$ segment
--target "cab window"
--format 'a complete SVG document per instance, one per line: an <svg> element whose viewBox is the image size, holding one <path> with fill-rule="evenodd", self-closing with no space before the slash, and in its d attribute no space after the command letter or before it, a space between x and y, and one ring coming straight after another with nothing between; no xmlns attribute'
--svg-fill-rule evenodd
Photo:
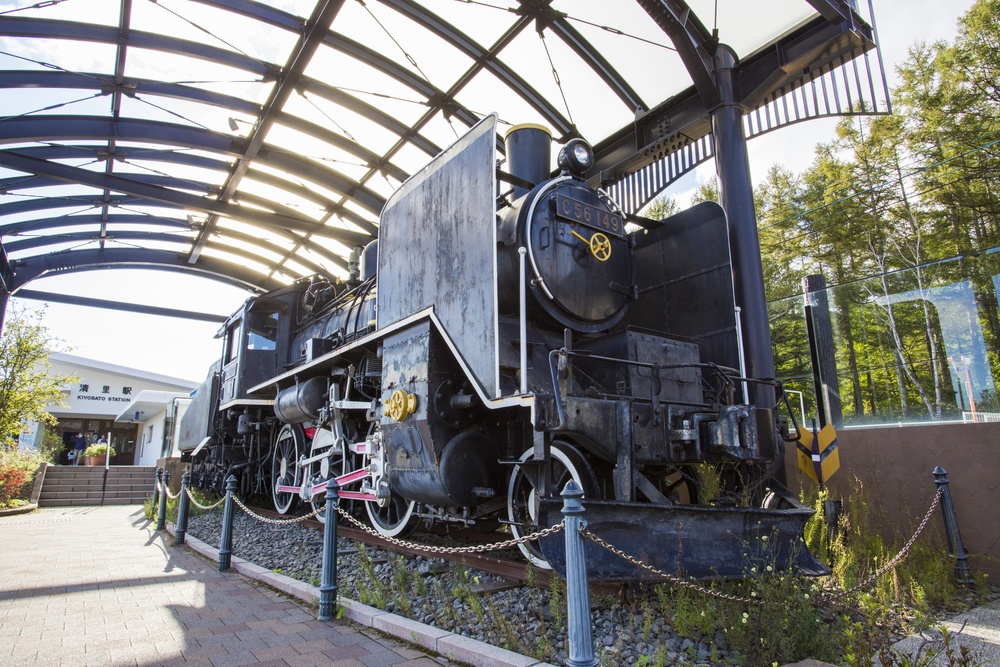
<svg viewBox="0 0 1000 667"><path fill-rule="evenodd" d="M247 350L275 350L278 326L278 313L252 312L248 317Z"/></svg>
<svg viewBox="0 0 1000 667"><path fill-rule="evenodd" d="M241 329L241 322L237 321L226 331L225 350L225 363L227 364L236 360L239 350L239 333Z"/></svg>

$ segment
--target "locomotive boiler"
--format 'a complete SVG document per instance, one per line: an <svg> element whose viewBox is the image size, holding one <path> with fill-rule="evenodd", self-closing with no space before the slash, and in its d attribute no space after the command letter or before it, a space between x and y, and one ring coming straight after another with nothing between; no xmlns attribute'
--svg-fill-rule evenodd
<svg viewBox="0 0 1000 667"><path fill-rule="evenodd" d="M782 426L774 405L758 405L749 400L759 379L746 377L742 365L726 219L719 205L707 202L660 222L627 215L603 192L583 180L594 154L585 141L572 140L560 150L554 175L550 165L550 137L542 127L517 127L506 135L506 164L498 170L496 118L489 116L402 185L381 211L378 241L355 251L347 281L316 277L249 300L222 328L223 355L185 416L181 444L196 484L218 488L227 475L237 473L244 494L269 494L279 512L291 512L299 503L321 506L328 480L336 478L342 499L365 513L376 530L387 536L403 535L421 523L465 525L522 536L559 522L560 492L571 478L583 489L589 530L662 570L694 576L739 577L764 560L808 574L826 570L801 545L802 526L812 511L796 503L773 474L783 462ZM601 578L635 577L636 567L590 543L587 568ZM544 538L521 546L526 557L539 566L562 568L561 539Z"/></svg>

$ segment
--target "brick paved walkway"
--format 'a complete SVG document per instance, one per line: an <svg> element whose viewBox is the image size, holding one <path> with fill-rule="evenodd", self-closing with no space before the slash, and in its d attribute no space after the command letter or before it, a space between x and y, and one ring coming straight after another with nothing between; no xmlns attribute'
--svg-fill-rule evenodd
<svg viewBox="0 0 1000 667"><path fill-rule="evenodd" d="M239 665L369 667L430 667L455 664L441 657L431 656L346 621L318 623L315 610L233 572L217 573L216 565L183 548L173 548L173 537L155 532L136 505L45 509L34 513L0 518L0 665L149 666L197 665L227 667Z"/></svg>

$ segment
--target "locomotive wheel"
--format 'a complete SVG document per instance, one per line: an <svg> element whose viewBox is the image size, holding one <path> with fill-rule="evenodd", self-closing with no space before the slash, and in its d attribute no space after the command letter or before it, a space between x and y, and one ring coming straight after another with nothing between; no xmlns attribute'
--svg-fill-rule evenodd
<svg viewBox="0 0 1000 667"><path fill-rule="evenodd" d="M300 425L284 424L278 433L273 447L271 480L272 496L276 510L281 514L289 512L295 504L298 494L290 492L279 492L276 488L280 485L300 487L301 483L301 471L298 464L299 457L304 448L305 436Z"/></svg>
<svg viewBox="0 0 1000 667"><path fill-rule="evenodd" d="M365 506L370 520L374 528L382 535L388 537L394 537L406 535L414 529L418 521L413 515L416 503L412 501L408 501L392 492L387 500L379 502L366 502Z"/></svg>
<svg viewBox="0 0 1000 667"><path fill-rule="evenodd" d="M659 490L673 503L683 505L699 503L698 484L696 473L690 466L682 466L655 480Z"/></svg>
<svg viewBox="0 0 1000 667"><path fill-rule="evenodd" d="M508 487L508 515L513 536L519 538L543 528L537 524L538 509L540 504L541 494L536 488L538 477L530 472L530 464L525 465L533 456L533 449L529 449L522 455L512 471ZM550 493L558 495L571 478L583 489L585 499L598 497L598 486L595 473L581 452L568 442L557 440L550 447L550 478L548 488ZM518 544L519 549L530 562L540 569L552 569L537 545L536 541ZM545 465L538 474L544 474Z"/></svg>
<svg viewBox="0 0 1000 667"><path fill-rule="evenodd" d="M333 457L328 457L317 462L313 462L310 466L315 466L319 470L312 477L314 485L327 482L332 478L347 472L344 466L344 458L341 454ZM313 495L310 500L313 511L325 509L326 503L326 489L324 488ZM326 515L325 511L319 511L314 518L324 524L326 520Z"/></svg>

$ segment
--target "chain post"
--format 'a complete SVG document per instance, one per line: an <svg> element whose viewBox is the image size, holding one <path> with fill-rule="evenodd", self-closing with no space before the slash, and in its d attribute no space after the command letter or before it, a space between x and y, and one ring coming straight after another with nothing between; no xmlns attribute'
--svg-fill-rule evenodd
<svg viewBox="0 0 1000 667"><path fill-rule="evenodd" d="M161 531L165 529L166 515L167 487L169 480L169 473L167 470L163 470L162 475L162 491L159 498L158 513L156 530Z"/></svg>
<svg viewBox="0 0 1000 667"><path fill-rule="evenodd" d="M582 516L585 511L582 504L583 492L574 480L570 480L561 492L564 502L562 512L564 516L565 532L567 599L567 612L569 657L566 663L569 667L596 667L599 661L594 658L591 624L589 596L583 538L580 531L584 523Z"/></svg>
<svg viewBox="0 0 1000 667"><path fill-rule="evenodd" d="M190 471L185 471L182 476L180 498L179 497L177 520L175 539L175 547L184 544L188 519L189 501Z"/></svg>
<svg viewBox="0 0 1000 667"><path fill-rule="evenodd" d="M162 481L163 467L158 467L154 474L154 489L152 507L154 511L159 507L160 483Z"/></svg>
<svg viewBox="0 0 1000 667"><path fill-rule="evenodd" d="M223 572L230 568L232 549L233 507L233 500L237 485L237 480L235 476L231 474L226 482L226 492L223 515L222 532L218 557L218 572Z"/></svg>
<svg viewBox="0 0 1000 667"><path fill-rule="evenodd" d="M325 512L324 543L322 562L322 569L318 621L333 621L336 604L337 590L337 507L339 503L339 484L332 477L327 483Z"/></svg>
<svg viewBox="0 0 1000 667"><path fill-rule="evenodd" d="M941 494L941 507L944 520L949 551L950 555L956 559L955 566L955 575L958 583L965 585L973 583L969 568L967 551L964 546L959 529L957 517L950 492L950 486L946 471L941 466L937 466L932 472L937 486Z"/></svg>

